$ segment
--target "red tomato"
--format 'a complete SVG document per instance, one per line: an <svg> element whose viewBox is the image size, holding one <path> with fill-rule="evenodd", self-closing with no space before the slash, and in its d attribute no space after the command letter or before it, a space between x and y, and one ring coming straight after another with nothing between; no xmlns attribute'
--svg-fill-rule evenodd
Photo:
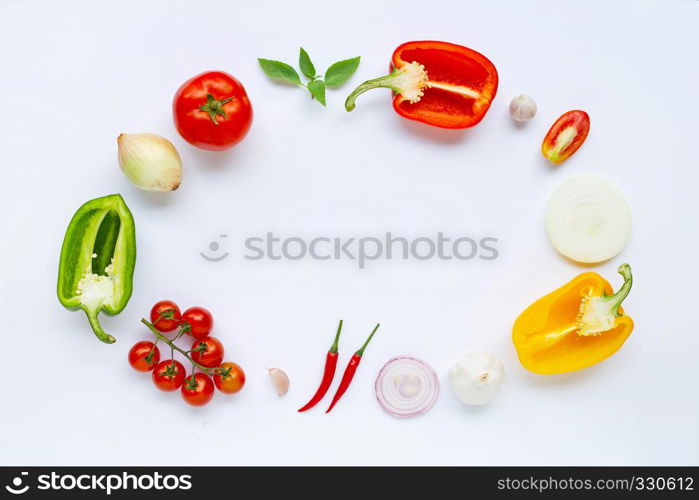
<svg viewBox="0 0 699 500"><path fill-rule="evenodd" d="M216 387L223 393L232 394L239 392L244 386L246 378L243 369L238 364L231 362L224 362L215 370L214 381Z"/></svg>
<svg viewBox="0 0 699 500"><path fill-rule="evenodd" d="M200 74L185 82L176 92L173 102L173 112L175 125L182 137L191 144L202 149L222 151L231 148L245 137L251 127L253 111L244 87L235 77L223 72L214 71Z"/></svg>
<svg viewBox="0 0 699 500"><path fill-rule="evenodd" d="M159 362L160 356L159 349L155 346L153 342L147 341L140 341L131 348L128 355L128 359L131 366L136 370L142 372L149 372Z"/></svg>
<svg viewBox="0 0 699 500"><path fill-rule="evenodd" d="M168 392L175 391L183 384L186 373L184 367L180 362L172 360L163 360L155 368L152 375L153 382L160 390Z"/></svg>
<svg viewBox="0 0 699 500"><path fill-rule="evenodd" d="M585 141L590 129L590 120L589 116L585 111L577 110L573 110L565 113L559 117L549 130L542 143L542 152L545 157L555 164L560 164L575 153Z"/></svg>
<svg viewBox="0 0 699 500"><path fill-rule="evenodd" d="M181 388L181 393L184 401L193 406L202 406L207 404L212 399L214 390L214 385L210 377L203 373L199 372L187 378L184 384Z"/></svg>
<svg viewBox="0 0 699 500"><path fill-rule="evenodd" d="M202 307L195 306L188 309L182 314L182 322L189 325L188 333L195 338L201 338L207 336L211 331L213 327L213 316L208 310Z"/></svg>
<svg viewBox="0 0 699 500"><path fill-rule="evenodd" d="M208 368L212 368L221 364L224 353L224 348L222 343L217 339L213 337L204 337L193 341L191 356L194 361Z"/></svg>
<svg viewBox="0 0 699 500"><path fill-rule="evenodd" d="M156 303L151 309L150 316L151 323L161 332L169 332L175 329L180 323L181 315L179 307L173 301L167 300L163 300ZM162 314L167 312L171 310L173 318L171 319L159 316Z"/></svg>

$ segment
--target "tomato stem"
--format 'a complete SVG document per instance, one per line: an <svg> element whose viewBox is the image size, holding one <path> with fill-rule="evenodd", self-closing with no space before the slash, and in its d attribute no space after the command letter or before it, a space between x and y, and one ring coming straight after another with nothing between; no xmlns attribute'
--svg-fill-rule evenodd
<svg viewBox="0 0 699 500"><path fill-rule="evenodd" d="M223 117L224 119L227 118L227 114L222 106L236 98L232 97L221 100L217 100L211 93L207 93L207 103L199 107L200 110L206 112L215 126L219 124L216 117L219 115Z"/></svg>
<svg viewBox="0 0 699 500"><path fill-rule="evenodd" d="M174 360L174 351L177 351L183 355L195 366L204 372L208 375L212 375L210 369L198 363L192 359L188 352L182 349L177 346L170 340L164 336L149 322L144 318L142 318L141 322L146 325L157 338L159 340L161 340L171 347L171 351Z"/></svg>
<svg viewBox="0 0 699 500"><path fill-rule="evenodd" d="M152 322L153 326L156 326L160 320L164 318L167 319L174 319L174 309L168 309L159 314L159 315L153 323Z"/></svg>
<svg viewBox="0 0 699 500"><path fill-rule="evenodd" d="M156 319L153 323L154 327L160 320L164 318L169 319L174 319L174 309L169 309L162 312ZM155 350L160 339L156 337L155 343L154 341L153 346L148 354L145 358L146 362L150 364L153 358ZM173 356L173 362L174 360L174 354Z"/></svg>
<svg viewBox="0 0 699 500"><path fill-rule="evenodd" d="M195 375L195 368L196 368L195 364L193 360L191 360L192 362L192 370L190 376L186 378L186 382L188 390L195 390L197 386Z"/></svg>
<svg viewBox="0 0 699 500"><path fill-rule="evenodd" d="M159 340L159 339L156 338L155 343L154 341L153 346L145 358L144 358L148 364L149 365L151 365L157 344Z"/></svg>

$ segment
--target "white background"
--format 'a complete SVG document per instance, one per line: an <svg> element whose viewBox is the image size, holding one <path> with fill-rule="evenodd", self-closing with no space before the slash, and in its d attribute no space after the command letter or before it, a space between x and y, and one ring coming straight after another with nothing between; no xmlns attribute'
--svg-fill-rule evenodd
<svg viewBox="0 0 699 500"><path fill-rule="evenodd" d="M697 175L699 4L695 2L398 2L48 2L0 0L0 142L2 231L0 309L3 354L0 408L0 464L699 464L697 377L699 337L697 326ZM566 176L588 172L602 175L619 185L631 204L635 224L630 244L620 256L594 268L618 287L617 265L630 261L637 280L624 308L636 321L635 333L614 357L588 370L561 376L536 376L520 367L509 336L513 320L529 303L585 270L556 254L546 239L542 216L549 194ZM471 131L447 131L406 121L392 111L387 90L362 95L352 115L343 110L344 97L359 82L385 73L393 49L405 40L442 39L478 49L495 62L501 79L498 95L484 121ZM54 294L59 252L67 222L83 201L114 192L123 194L136 219L139 250L133 298L122 315L101 320L119 342L109 346L96 341L83 314L62 309ZM215 314L215 334L248 373L248 386L236 397L217 395L210 406L194 410L176 394L159 393L146 375L134 372L125 361L129 346L149 335L138 322L156 300L170 297L184 307L203 304ZM446 235L496 236L501 256L497 261L377 261L360 271L352 261L246 261L243 240L269 231L285 236L379 236L388 231L407 237ZM178 137L171 120L171 99L179 84L196 73L213 69L227 70L244 82L256 112L249 138L227 154L195 150ZM373 397L373 380L384 361L401 353L426 359L440 375L443 391L434 410L418 419L399 421L383 413ZM172 194L147 194L136 189L119 173L115 139L120 132L155 132L172 139L184 158L183 186ZM326 110L303 91L271 82L258 68L257 56L295 62L302 43L321 72L335 60L362 55L359 71L345 87L329 92ZM445 379L448 366L465 351L487 348L504 361L507 376L498 399L486 408L465 408L452 394ZM302 416L295 411L314 392L339 317L346 321L338 372L378 320L382 325L345 397L330 415L322 413L329 400ZM591 135L576 156L553 169L538 153L541 139L557 115L574 107L590 112ZM513 125L506 110L510 99L521 91L534 96L540 108L537 117L522 129ZM292 379L288 396L278 400L266 375L265 366L283 367ZM221 233L230 234L224 248L232 255L215 265L198 256Z"/></svg>

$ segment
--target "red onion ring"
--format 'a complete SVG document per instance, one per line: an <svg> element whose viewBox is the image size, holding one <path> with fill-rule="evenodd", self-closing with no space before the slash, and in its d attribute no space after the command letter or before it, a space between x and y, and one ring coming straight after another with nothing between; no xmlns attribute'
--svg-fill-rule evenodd
<svg viewBox="0 0 699 500"><path fill-rule="evenodd" d="M395 417L404 418L418 416L430 410L435 404L439 394L439 383L437 375L431 367L423 361L409 356L398 356L389 360L380 371L375 382L375 389L377 400L385 411Z"/></svg>

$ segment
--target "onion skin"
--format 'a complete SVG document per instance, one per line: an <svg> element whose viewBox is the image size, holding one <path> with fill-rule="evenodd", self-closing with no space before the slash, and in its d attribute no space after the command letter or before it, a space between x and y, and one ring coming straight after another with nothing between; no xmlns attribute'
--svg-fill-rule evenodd
<svg viewBox="0 0 699 500"><path fill-rule="evenodd" d="M407 418L417 416L425 413L433 407L439 397L439 382L436 373L426 362L409 356L398 356L389 360L380 371L375 382L375 389L377 400L383 409L389 414L397 418ZM399 407L400 403L412 405L404 408ZM413 402L416 396L423 396ZM397 398L393 402L391 398Z"/></svg>
<svg viewBox="0 0 699 500"><path fill-rule="evenodd" d="M155 134L145 133L141 134L120 134L117 139L119 164L122 171L131 182L141 189L148 191L173 191L179 188L181 182L182 164L179 154L173 144L165 138Z"/></svg>

